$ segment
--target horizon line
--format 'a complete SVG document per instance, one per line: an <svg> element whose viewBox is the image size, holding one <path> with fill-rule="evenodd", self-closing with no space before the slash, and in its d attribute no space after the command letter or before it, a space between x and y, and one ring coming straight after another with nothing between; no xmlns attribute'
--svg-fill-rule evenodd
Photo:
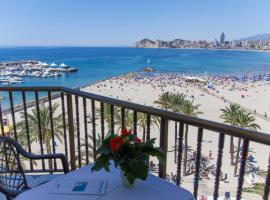
<svg viewBox="0 0 270 200"><path fill-rule="evenodd" d="M60 48L64 47L85 48L94 47L92 48L105 47L131 47L133 46L125 45L88 45L90 46L86 45L0 45L0 48Z"/></svg>

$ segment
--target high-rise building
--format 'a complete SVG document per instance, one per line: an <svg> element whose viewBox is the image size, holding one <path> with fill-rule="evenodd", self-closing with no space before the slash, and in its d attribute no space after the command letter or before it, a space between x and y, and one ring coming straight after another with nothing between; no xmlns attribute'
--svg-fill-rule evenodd
<svg viewBox="0 0 270 200"><path fill-rule="evenodd" d="M225 35L223 31L220 37L220 44L224 44L225 42Z"/></svg>

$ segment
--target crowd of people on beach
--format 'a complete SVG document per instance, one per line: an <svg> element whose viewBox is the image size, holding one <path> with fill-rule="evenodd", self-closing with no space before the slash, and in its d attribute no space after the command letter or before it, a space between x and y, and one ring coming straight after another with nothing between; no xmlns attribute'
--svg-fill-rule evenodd
<svg viewBox="0 0 270 200"><path fill-rule="evenodd" d="M151 74L145 73L131 73L133 74L124 75L110 78L111 80L122 81L131 83L134 81L137 83L146 84L150 84L154 87L166 87L166 85L176 85L184 87L192 83L202 87L213 88L216 86L227 88L232 91L236 90L241 91L247 91L251 87L255 87L258 85L270 82L270 74L266 74L250 75L247 74L242 76L224 75L199 76L188 76L183 74L173 73L149 73Z"/></svg>

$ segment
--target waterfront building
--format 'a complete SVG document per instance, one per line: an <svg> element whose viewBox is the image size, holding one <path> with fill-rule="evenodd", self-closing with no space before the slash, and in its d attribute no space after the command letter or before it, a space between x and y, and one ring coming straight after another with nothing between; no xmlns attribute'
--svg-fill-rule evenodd
<svg viewBox="0 0 270 200"><path fill-rule="evenodd" d="M220 44L224 44L225 42L225 35L223 31L220 37Z"/></svg>

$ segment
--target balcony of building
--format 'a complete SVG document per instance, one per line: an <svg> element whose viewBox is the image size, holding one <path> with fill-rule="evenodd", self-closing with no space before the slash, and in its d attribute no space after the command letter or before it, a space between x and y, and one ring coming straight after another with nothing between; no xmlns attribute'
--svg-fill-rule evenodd
<svg viewBox="0 0 270 200"><path fill-rule="evenodd" d="M268 160L265 166L259 166L260 171L256 172L263 178L257 178L264 188L261 195L263 199L269 199L270 175L270 161L269 156L270 134L234 127L224 124L188 116L178 113L90 93L79 90L62 87L0 87L0 93L3 98L0 110L0 126L2 134L15 140L28 152L32 154L49 154L61 153L65 155L68 161L69 170L74 170L95 162L98 155L96 151L102 141L109 132L117 133L124 127L131 129L140 138L145 141L156 137L156 146L160 147L165 154L165 161L162 165L154 159L149 161L151 173L179 187L187 188L195 198L210 197L217 199L227 192L237 199L249 199L250 193L244 193L249 185L248 180L253 174L250 167L253 161L248 157L257 146L263 147L266 157L261 159ZM37 161L21 159L25 173L31 175L49 173L57 173L63 171L61 162L55 158L50 161L43 159ZM234 142L234 146L229 145L232 138ZM228 178L229 171L233 172Z"/></svg>

